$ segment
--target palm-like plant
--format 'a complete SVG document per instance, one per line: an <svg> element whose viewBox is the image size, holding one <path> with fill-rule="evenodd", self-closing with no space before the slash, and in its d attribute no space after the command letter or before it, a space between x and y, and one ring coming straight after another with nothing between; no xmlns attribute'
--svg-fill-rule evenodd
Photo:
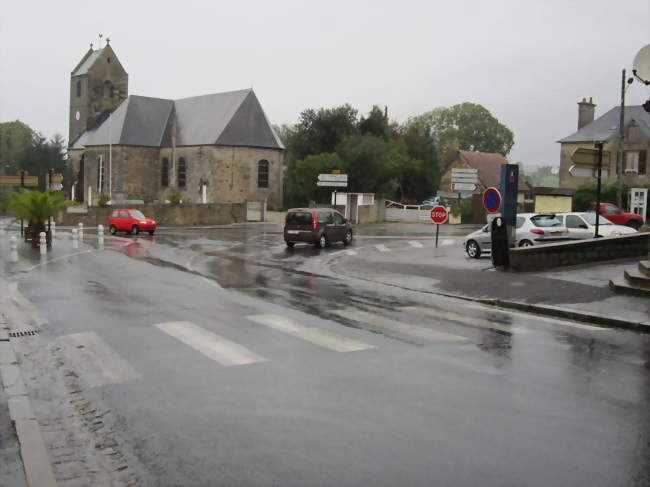
<svg viewBox="0 0 650 487"><path fill-rule="evenodd" d="M53 216L59 211L75 203L66 199L63 193L59 191L47 190L43 192L24 189L17 193L13 193L10 198L8 209L16 214L16 220L21 219L28 221L28 227L26 235L26 239L31 240L33 244L37 244L39 233L46 230L46 224L49 218Z"/></svg>

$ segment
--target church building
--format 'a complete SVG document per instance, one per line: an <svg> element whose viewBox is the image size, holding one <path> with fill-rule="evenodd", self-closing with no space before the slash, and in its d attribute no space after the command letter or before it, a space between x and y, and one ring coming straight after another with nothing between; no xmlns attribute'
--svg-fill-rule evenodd
<svg viewBox="0 0 650 487"><path fill-rule="evenodd" d="M128 200L141 200L147 203L164 203L171 193L180 193L184 203L266 201L270 209L282 208L283 144L273 129L252 89L224 92L174 100L128 95L128 75L107 40L106 45L98 50L89 49L71 73L70 88L69 159L74 178L72 199L90 205L96 205L101 195L116 204Z"/></svg>

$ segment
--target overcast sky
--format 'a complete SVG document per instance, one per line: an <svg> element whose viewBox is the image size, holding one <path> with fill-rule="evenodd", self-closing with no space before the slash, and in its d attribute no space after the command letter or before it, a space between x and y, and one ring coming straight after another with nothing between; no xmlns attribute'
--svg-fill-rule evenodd
<svg viewBox="0 0 650 487"><path fill-rule="evenodd" d="M154 97L175 98L253 87L272 123L294 123L303 109L335 106L348 103L365 113L375 104L388 106L390 118L400 122L434 108L469 101L482 104L515 133L515 145L509 158L529 166L560 163L557 140L577 130L577 101L593 96L598 116L620 102L621 69L631 70L635 54L650 41L650 0L558 0L348 1L175 1L115 0L111 2L5 0L0 19L0 122L19 119L49 137L57 132L68 138L69 75L92 41L97 48L99 32L110 38L112 46L129 75L129 93ZM627 92L628 104L641 104L650 97L650 89L635 82Z"/></svg>

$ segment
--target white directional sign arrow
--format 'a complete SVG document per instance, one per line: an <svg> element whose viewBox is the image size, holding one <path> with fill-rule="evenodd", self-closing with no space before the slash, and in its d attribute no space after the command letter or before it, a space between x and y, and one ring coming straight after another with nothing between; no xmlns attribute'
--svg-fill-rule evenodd
<svg viewBox="0 0 650 487"><path fill-rule="evenodd" d="M318 181L317 186L339 187L347 187L347 182L329 181Z"/></svg>
<svg viewBox="0 0 650 487"><path fill-rule="evenodd" d="M340 182L346 182L347 184L348 179L348 175L346 174L319 174L318 177L318 181Z"/></svg>
<svg viewBox="0 0 650 487"><path fill-rule="evenodd" d="M472 183L452 183L451 186L451 190L454 191L472 191L476 189L476 185Z"/></svg>

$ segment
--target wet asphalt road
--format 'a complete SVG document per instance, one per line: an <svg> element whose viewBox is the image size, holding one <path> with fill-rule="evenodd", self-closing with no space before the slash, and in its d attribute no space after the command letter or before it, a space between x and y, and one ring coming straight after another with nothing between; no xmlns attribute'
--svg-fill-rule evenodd
<svg viewBox="0 0 650 487"><path fill-rule="evenodd" d="M163 230L153 238L107 237L104 251L93 251L96 239L87 233L87 245L74 252L66 239L56 243L51 262L13 275L23 293L49 318L41 338L60 342L93 404L108 411L122 451L139 465L142 485L333 486L549 486L650 486L650 341L647 336L496 310L470 303L342 277L329 272L331 261L341 255L341 246L320 250L305 246L286 249L280 235L263 226L203 230ZM382 244L396 252L409 252L408 238L358 238L350 249L367 258L370 248ZM458 249L458 266L487 265L466 260Z"/></svg>

